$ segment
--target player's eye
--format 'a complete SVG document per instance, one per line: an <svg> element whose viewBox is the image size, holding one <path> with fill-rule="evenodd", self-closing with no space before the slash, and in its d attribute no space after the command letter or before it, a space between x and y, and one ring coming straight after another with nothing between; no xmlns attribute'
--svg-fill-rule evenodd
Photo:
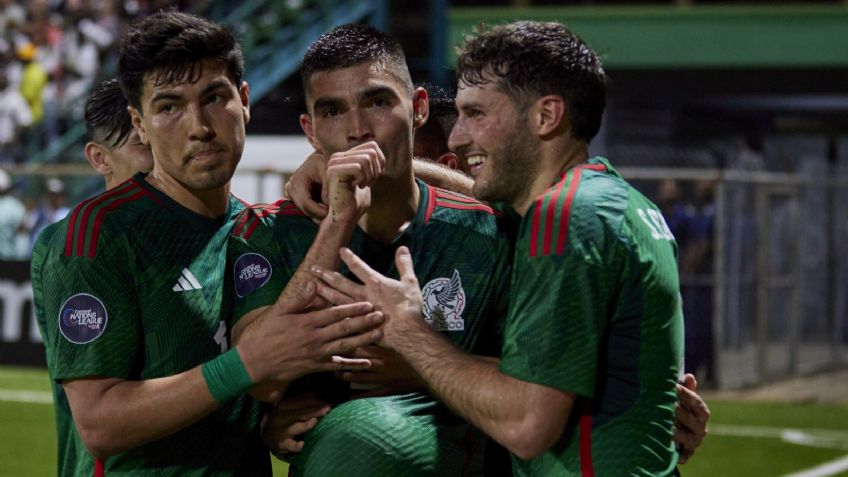
<svg viewBox="0 0 848 477"><path fill-rule="evenodd" d="M160 106L159 111L160 112L168 114L173 114L176 110L176 105L172 103L165 103Z"/></svg>
<svg viewBox="0 0 848 477"><path fill-rule="evenodd" d="M339 116L341 113L340 109L335 107L328 107L322 111L322 117L328 117L326 118Z"/></svg>

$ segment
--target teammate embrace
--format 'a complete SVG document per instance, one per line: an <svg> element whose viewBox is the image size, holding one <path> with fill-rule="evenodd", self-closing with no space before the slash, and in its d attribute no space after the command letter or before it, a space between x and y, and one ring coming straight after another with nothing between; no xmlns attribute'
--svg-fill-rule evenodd
<svg viewBox="0 0 848 477"><path fill-rule="evenodd" d="M241 51L231 32L207 20L173 11L154 14L133 27L122 44L119 77L138 139L152 151L154 167L77 206L68 217L41 234L33 256L34 295L56 397L60 475L123 471L144 475L269 475L271 466L259 430L276 454L289 453L296 475L437 475L463 472L486 476L502 471L503 451L480 430L513 453L513 471L519 475L663 475L673 473L678 455L673 445L675 390L682 353L682 328L673 239L650 235L658 224L652 204L625 183L606 160L588 158L587 145L599 127L605 99L605 75L593 51L561 25L524 22L494 28L469 42L459 60L458 121L450 137L451 147L468 160L478 198L493 202L501 212L466 196L428 185L413 178L413 131L428 121L428 92L412 85L401 48L388 35L368 27L347 24L324 35L308 51L301 71L308 105L300 123L318 153L303 167L305 181L320 174L327 190L325 204L301 202L302 208L326 216L316 225L292 202L247 208L229 193L229 183L242 152L250 109ZM685 405L678 414L678 442L687 457L703 438L705 414L684 409L703 401L681 389ZM350 388L326 379L292 382L321 371L343 371L341 378L369 391L350 402ZM430 180L463 184L463 179L430 168ZM263 407L247 393L276 405L263 419ZM303 199L303 181L291 190ZM350 271L336 273L342 259Z"/></svg>

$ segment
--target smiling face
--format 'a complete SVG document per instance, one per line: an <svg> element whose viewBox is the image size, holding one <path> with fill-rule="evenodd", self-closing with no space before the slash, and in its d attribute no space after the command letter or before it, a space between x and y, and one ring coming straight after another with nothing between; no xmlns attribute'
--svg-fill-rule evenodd
<svg viewBox="0 0 848 477"><path fill-rule="evenodd" d="M473 191L475 198L485 201L504 201L514 204L529 192L531 184L536 175L539 148L528 128L526 116L517 106L511 97L498 90L494 80L477 85L470 85L460 81L456 101L459 116L449 138L449 145L452 150L466 157L470 172L475 181Z"/></svg>
<svg viewBox="0 0 848 477"><path fill-rule="evenodd" d="M308 80L306 93L308 113L301 116L301 126L312 144L328 156L336 152L344 151L368 141L376 141L386 157L385 177L400 177L411 169L411 158L413 129L423 123L421 116L426 117L426 92L419 88L410 96L406 85L387 66L377 62L366 62L355 66L316 73Z"/></svg>
<svg viewBox="0 0 848 477"><path fill-rule="evenodd" d="M221 62L204 61L199 74L191 81L163 84L156 84L156 72L145 75L141 97L141 112L131 108L132 117L142 143L149 145L154 157L154 173L166 181L172 181L189 191L203 191L221 188L229 183L242 154L245 138L245 126L249 119L249 91L245 82L238 88L229 77L227 67Z"/></svg>

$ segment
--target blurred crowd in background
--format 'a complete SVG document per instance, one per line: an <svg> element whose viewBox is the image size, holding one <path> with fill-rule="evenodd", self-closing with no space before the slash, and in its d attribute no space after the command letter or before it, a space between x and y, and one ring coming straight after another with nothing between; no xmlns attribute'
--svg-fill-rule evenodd
<svg viewBox="0 0 848 477"><path fill-rule="evenodd" d="M0 123L0 259L25 259L29 257L32 241L42 228L63 216L68 212L65 185L58 177L46 180L44 193L38 202L16 195L17 187L2 167L23 164L39 152L50 147L72 123L82 121L85 100L93 85L114 74L119 39L132 20L160 9L175 6L184 10L202 11L208 2L203 0L175 2L156 0L0 0Z"/></svg>

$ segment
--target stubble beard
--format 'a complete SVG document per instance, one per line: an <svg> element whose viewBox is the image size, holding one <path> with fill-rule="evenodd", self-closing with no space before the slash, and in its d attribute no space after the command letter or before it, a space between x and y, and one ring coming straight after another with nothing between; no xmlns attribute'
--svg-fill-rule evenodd
<svg viewBox="0 0 848 477"><path fill-rule="evenodd" d="M489 168L489 178L485 180L476 179L472 192L475 198L481 201L490 202L505 202L513 205L529 193L530 186L537 172L538 148L529 137L523 136L520 132L516 132L507 138L501 151L488 157L489 164L483 166Z"/></svg>

